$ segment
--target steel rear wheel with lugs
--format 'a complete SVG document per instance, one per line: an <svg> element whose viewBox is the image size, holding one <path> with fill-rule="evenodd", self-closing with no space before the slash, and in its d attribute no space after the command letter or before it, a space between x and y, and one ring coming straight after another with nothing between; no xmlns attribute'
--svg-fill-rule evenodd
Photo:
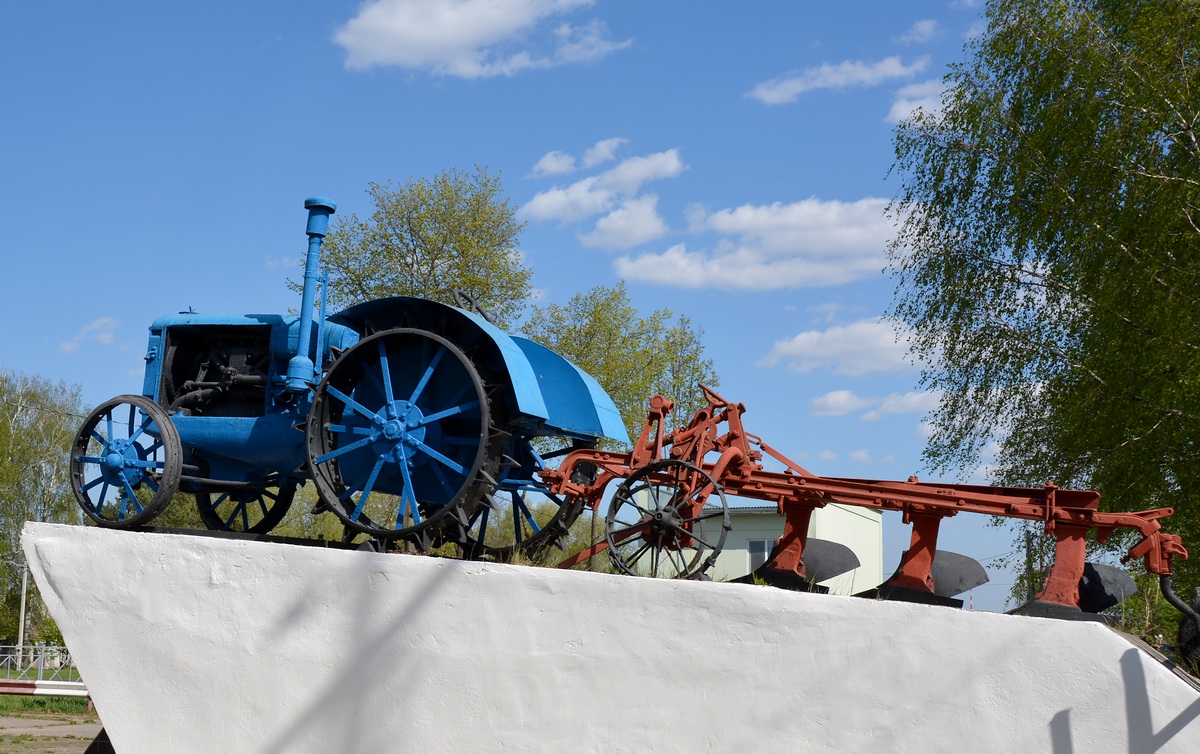
<svg viewBox="0 0 1200 754"><path fill-rule="evenodd" d="M549 492L536 473L547 467L548 463L574 450L595 447L594 441L544 437L537 440L542 449L538 452L530 438L514 435L505 457L496 492L471 516L466 543L461 550L465 558L508 562L518 553L536 558L554 548L560 549L572 526L584 509L585 503L580 499L558 496ZM572 476L571 482L587 485L595 481L597 470L591 463L578 464ZM555 442L563 447L552 449Z"/></svg>
<svg viewBox="0 0 1200 754"><path fill-rule="evenodd" d="M445 542L464 543L470 517L495 487L497 472L508 435L496 429L497 418L484 379L469 357L455 344L435 333L400 327L370 335L345 352L330 369L315 394L307 429L308 462L320 498L350 529L383 540L405 539L424 549Z"/></svg>

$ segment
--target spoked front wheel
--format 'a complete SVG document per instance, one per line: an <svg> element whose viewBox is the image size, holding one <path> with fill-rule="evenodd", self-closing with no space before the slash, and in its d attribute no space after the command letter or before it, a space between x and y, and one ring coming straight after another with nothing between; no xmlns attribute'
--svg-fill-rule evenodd
<svg viewBox="0 0 1200 754"><path fill-rule="evenodd" d="M384 540L404 538L423 547L442 541L463 542L470 516L493 489L506 434L493 429L493 413L483 379L473 363L456 345L436 334L422 330L400 328L377 333L357 343L334 364L315 394L307 431L309 463L319 495L348 528Z"/></svg>
<svg viewBox="0 0 1200 754"><path fill-rule="evenodd" d="M633 472L618 488L612 499L606 521L605 536L613 565L622 573L657 578L693 579L699 577L714 564L723 547L731 526L728 505L723 490L713 477L694 464L674 459L666 459L651 463Z"/></svg>
<svg viewBox="0 0 1200 754"><path fill-rule="evenodd" d="M162 408L148 398L134 395L123 395L105 402L90 413L76 435L69 464L73 490L82 511L102 527L131 528L147 524L164 510L178 489L182 468L182 448L178 433L170 418Z"/></svg>

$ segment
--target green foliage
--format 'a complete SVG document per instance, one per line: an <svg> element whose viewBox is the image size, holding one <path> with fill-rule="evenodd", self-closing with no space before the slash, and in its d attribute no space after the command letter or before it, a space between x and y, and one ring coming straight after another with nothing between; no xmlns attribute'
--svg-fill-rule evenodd
<svg viewBox="0 0 1200 754"><path fill-rule="evenodd" d="M357 214L335 215L322 251L323 264L329 275L328 306L332 310L387 296L408 295L454 304L454 290L463 290L501 326L508 327L519 316L531 292L531 272L523 263L516 243L525 223L518 222L498 176L478 165L472 174L454 168L427 179L412 179L396 189L389 183L370 183L368 190L375 208L369 220L360 219ZM293 290L303 286L292 281Z"/></svg>
<svg viewBox="0 0 1200 754"><path fill-rule="evenodd" d="M686 423L697 409L705 405L704 397L695 386L698 381L715 388L719 382L711 360L703 358L702 330L694 326L686 315L676 319L669 309L660 309L643 318L631 302L623 281L612 287L599 286L571 298L567 305L551 304L534 309L524 329L530 338L563 355L595 378L613 398L631 436L636 438L646 420L648 399L658 393L677 402L673 420Z"/></svg>
<svg viewBox="0 0 1200 754"><path fill-rule="evenodd" d="M79 512L70 487L68 455L76 429L84 414L79 388L7 371L0 371L0 639L15 644L19 632L18 619L24 558L18 541L25 521L79 523ZM30 578L27 605L26 641L52 640L57 634Z"/></svg>
<svg viewBox="0 0 1200 754"><path fill-rule="evenodd" d="M316 514L312 513L318 502L318 496L314 485L305 485L298 488L292 504L282 521L272 531L272 535L310 539L319 539L335 542L341 541L344 531L340 520L333 513L326 511Z"/></svg>
<svg viewBox="0 0 1200 754"><path fill-rule="evenodd" d="M498 176L477 165L473 174L454 168L427 179L411 179L401 187L372 183L367 188L376 209L366 221L355 214L336 215L323 248L323 264L329 275L328 306L332 310L387 296L410 295L458 305L453 292L463 290L503 329L514 330L532 293L530 269L525 266L517 247L524 224L518 222ZM677 401L676 419L685 420L705 402L694 383L718 384L712 361L703 357L702 331L687 319L662 308L643 318L631 302L623 282L611 288L601 286L571 299L566 305L535 306L523 328L531 338L555 350L595 376L614 399L634 437L644 423L647 401L658 392ZM289 280L289 287L299 291L301 284Z"/></svg>
<svg viewBox="0 0 1200 754"><path fill-rule="evenodd" d="M1133 3L1110 0L998 0L988 5L988 30L968 44L969 60L950 70L941 113L920 112L898 127L895 168L905 183L891 209L902 223L890 257L900 284L893 314L911 330L914 351L931 365L922 373L925 386L942 394L925 458L940 471L971 468L990 441L1000 442L995 477L1001 482L1040 485L1050 478L1062 485L1098 489L1110 509L1174 506L1180 513L1166 525L1197 549L1200 520L1200 232L1200 147L1195 128L1200 116L1200 6L1195 3Z"/></svg>

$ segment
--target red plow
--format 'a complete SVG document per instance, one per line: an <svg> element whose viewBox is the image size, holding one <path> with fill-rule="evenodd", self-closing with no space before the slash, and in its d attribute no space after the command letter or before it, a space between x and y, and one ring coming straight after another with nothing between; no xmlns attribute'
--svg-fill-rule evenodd
<svg viewBox="0 0 1200 754"><path fill-rule="evenodd" d="M812 548L807 532L813 511L833 503L900 512L911 529L911 541L895 573L869 595L890 599L962 606L937 582L954 578L944 566L955 559L952 552L938 558L938 532L943 519L967 512L1040 522L1056 543L1053 563L1035 600L1012 612L1066 618L1088 618L1128 595L1112 595L1111 573L1127 579L1118 569L1087 563L1086 542L1090 532L1102 543L1120 528L1134 530L1142 537L1121 560L1143 559L1146 572L1160 575L1165 597L1193 620L1196 614L1169 589L1172 558L1188 558L1180 537L1163 531L1160 520L1173 514L1170 507L1129 513L1100 511L1098 492L1062 489L1051 483L1037 489L936 483L821 477L799 466L743 427L744 404L732 403L701 384L707 403L685 426L669 432L665 424L674 404L660 395L651 400L649 417L632 451L624 453L579 448L565 456L557 469L542 470L541 476L549 492L599 509L609 483L620 480L607 508L604 539L558 566L571 567L607 549L616 569L626 574L699 579L713 566L731 528L727 495L774 503L785 520L783 532L765 564L749 575L788 589L813 590ZM764 469L765 457L782 466L781 472Z"/></svg>

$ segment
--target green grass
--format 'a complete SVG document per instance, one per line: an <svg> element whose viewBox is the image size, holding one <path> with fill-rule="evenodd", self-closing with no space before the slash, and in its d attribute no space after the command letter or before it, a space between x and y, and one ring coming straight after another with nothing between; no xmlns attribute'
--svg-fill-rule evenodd
<svg viewBox="0 0 1200 754"><path fill-rule="evenodd" d="M88 714L87 698L43 696L0 695L0 716L26 714L32 713L39 714L69 714L73 715Z"/></svg>

